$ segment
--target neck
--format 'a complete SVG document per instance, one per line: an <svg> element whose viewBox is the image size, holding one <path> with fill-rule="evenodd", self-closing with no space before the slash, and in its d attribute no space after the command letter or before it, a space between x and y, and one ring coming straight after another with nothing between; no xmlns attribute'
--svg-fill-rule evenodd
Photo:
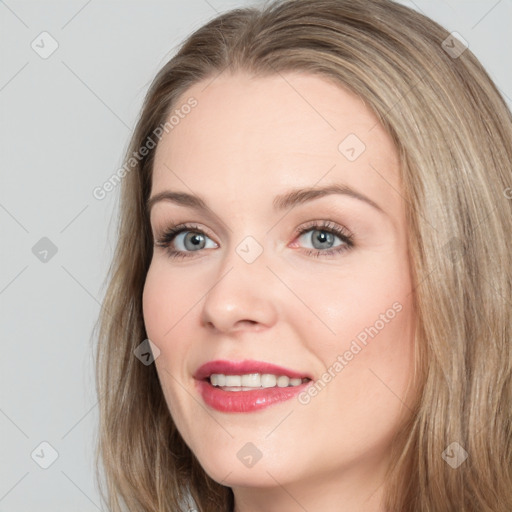
<svg viewBox="0 0 512 512"><path fill-rule="evenodd" d="M370 464L376 461L359 467L342 470L337 474L331 474L306 475L304 479L292 482L288 481L282 476L273 475L271 471L266 471L268 478L260 487L232 487L234 494L234 512L304 512L318 510L329 512L384 512L381 504L384 488L384 471L382 467L376 468Z"/></svg>

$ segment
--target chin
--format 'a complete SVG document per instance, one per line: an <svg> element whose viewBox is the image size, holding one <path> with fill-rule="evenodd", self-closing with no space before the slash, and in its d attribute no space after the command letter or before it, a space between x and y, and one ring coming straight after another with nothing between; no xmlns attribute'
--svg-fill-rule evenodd
<svg viewBox="0 0 512 512"><path fill-rule="evenodd" d="M232 455L226 454L226 452L219 454L202 454L201 458L198 457L199 462L206 473L219 484L230 487L271 487L276 485L276 480L281 484L286 483L292 476L288 468L283 467L282 463L272 464L272 461L266 461L264 456L256 462L248 460L244 463L244 451L239 458L236 452Z"/></svg>

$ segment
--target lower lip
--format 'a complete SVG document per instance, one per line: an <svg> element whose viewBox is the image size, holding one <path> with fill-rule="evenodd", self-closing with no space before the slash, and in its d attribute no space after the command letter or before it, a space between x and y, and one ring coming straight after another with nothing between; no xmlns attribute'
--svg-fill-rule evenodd
<svg viewBox="0 0 512 512"><path fill-rule="evenodd" d="M295 397L305 389L312 381L305 382L297 386L280 387L276 387L257 389L249 391L225 391L218 387L212 386L209 381L201 380L196 381L203 399L206 404L220 412L250 412L263 409L272 405L286 401Z"/></svg>

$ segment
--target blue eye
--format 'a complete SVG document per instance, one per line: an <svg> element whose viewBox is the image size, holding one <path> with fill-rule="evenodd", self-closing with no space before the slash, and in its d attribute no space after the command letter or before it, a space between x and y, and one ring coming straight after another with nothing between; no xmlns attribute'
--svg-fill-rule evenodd
<svg viewBox="0 0 512 512"><path fill-rule="evenodd" d="M313 233L307 236L305 240L310 240L313 245L313 250L306 251L308 255L321 256L328 256L343 252L353 247L353 236L340 226L328 221L318 224L318 223L308 226L303 227L299 231L300 236L303 237L305 233ZM333 245L336 238L342 241L337 245Z"/></svg>
<svg viewBox="0 0 512 512"><path fill-rule="evenodd" d="M318 257L335 255L350 249L354 246L353 239L353 235L343 228L330 221L316 221L300 228L296 234L301 238L309 239L313 245L313 249L306 249L306 254ZM206 247L207 240L211 240L202 229L194 225L181 224L168 228L158 240L155 245L166 249L170 258L184 258L193 256L193 253L198 252L204 249L209 249L218 247L216 243L212 241L213 246ZM337 238L342 242L333 246L333 242ZM177 244L181 244L183 249L174 247ZM307 237L303 236L309 232L313 233Z"/></svg>
<svg viewBox="0 0 512 512"><path fill-rule="evenodd" d="M205 238L209 238L198 226L190 225L179 225L175 226L172 226L166 230L160 239L156 243L156 245L167 249L168 255L172 258L181 258L193 256L191 253L196 252L205 248ZM173 246L177 241L184 245L185 250L179 249L175 249ZM183 238L181 234L185 235Z"/></svg>
<svg viewBox="0 0 512 512"><path fill-rule="evenodd" d="M206 248L206 238L209 238L201 231L195 231L182 229L182 230L174 234L173 240L177 245L182 244L186 251L197 252L195 251L199 250ZM178 251L183 252L183 249L178 249Z"/></svg>

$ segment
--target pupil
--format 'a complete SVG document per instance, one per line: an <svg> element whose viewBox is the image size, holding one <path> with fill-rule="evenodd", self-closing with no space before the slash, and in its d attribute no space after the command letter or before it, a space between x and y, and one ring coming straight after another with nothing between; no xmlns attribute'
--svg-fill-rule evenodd
<svg viewBox="0 0 512 512"><path fill-rule="evenodd" d="M187 241L191 241L194 246L197 247L202 242L201 237L202 239L202 235L196 233L192 233L185 237L189 240Z"/></svg>
<svg viewBox="0 0 512 512"><path fill-rule="evenodd" d="M319 241L320 241L321 244L325 244L329 242L332 242L333 234L329 233L329 232L317 230L317 233L320 233L314 238ZM324 248L323 245L319 248Z"/></svg>

